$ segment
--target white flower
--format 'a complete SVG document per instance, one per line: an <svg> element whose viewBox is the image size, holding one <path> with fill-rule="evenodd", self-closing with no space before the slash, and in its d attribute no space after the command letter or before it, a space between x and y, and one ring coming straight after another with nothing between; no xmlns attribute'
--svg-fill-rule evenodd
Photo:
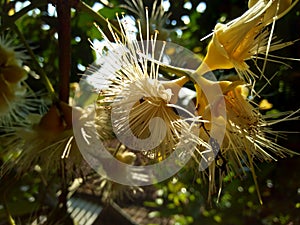
<svg viewBox="0 0 300 225"><path fill-rule="evenodd" d="M21 176L30 170L34 170L36 166L39 167L43 174L46 175L56 174L60 170L62 161L65 160L66 166L71 171L73 171L73 165L79 166L82 159L82 157L76 144L71 127L72 110L71 107L64 103L60 103L61 113L55 105L51 106L46 114L42 116L37 114L31 114L27 116L27 124L22 126L16 126L7 128L7 134L1 137L5 148L5 153L9 159L3 169L17 168L16 169Z"/></svg>
<svg viewBox="0 0 300 225"><path fill-rule="evenodd" d="M109 22L108 25L115 42L110 42L101 29L99 29L105 40L106 48L110 50L103 55L103 60L97 71L94 66L90 74L86 79L90 84L94 83L99 92L99 104L109 104L112 108L112 124L115 134L123 144L125 144L129 149L138 150L143 150L148 153L150 159L159 160L164 159L173 152L180 139L182 123L188 123L181 119L178 110L184 110L183 108L179 109L174 108L178 98L178 92L188 80L185 76L171 81L163 81L160 79L159 64L163 59L165 43L157 40L158 30L150 35L148 17L146 22L148 31L143 42L144 37L141 33L141 26L138 20L139 36L134 32L123 17L122 21L118 18L122 33L119 37L113 30ZM97 83L106 84L106 87L102 85L98 86Z"/></svg>
<svg viewBox="0 0 300 225"><path fill-rule="evenodd" d="M28 87L24 81L27 77L27 73L22 66L22 61L27 58L23 51L17 51L18 46L13 46L13 39L9 39L9 37L0 36L0 125L11 125L14 123L20 123L28 113L39 106L43 105L41 100L36 97L40 94L35 94L30 91Z"/></svg>

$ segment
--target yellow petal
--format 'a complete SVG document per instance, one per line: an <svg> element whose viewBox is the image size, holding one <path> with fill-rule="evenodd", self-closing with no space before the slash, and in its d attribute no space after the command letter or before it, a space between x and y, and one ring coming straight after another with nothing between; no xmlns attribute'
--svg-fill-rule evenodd
<svg viewBox="0 0 300 225"><path fill-rule="evenodd" d="M171 89L172 93L171 100L170 98L170 103L175 104L178 100L178 94L182 87L189 79L188 78L184 76L184 77L179 78L171 81L163 82L162 83L165 89Z"/></svg>
<svg viewBox="0 0 300 225"><path fill-rule="evenodd" d="M203 64L204 63L211 69L209 70L224 69L229 69L234 68L234 66L231 61L227 51L224 47L224 43L220 43L219 37L223 31L219 30L221 25L222 26L224 24L217 24L215 29L217 30L209 44L207 49L207 53L202 63Z"/></svg>
<svg viewBox="0 0 300 225"><path fill-rule="evenodd" d="M277 17L276 19L281 17L283 15L288 11L289 11L292 4L292 0L277 0L273 1L269 8L266 11L264 15L263 21L264 25L265 26L269 24L274 20L272 19L276 16ZM253 7L258 1L259 0L249 0L248 5L249 8ZM278 6L278 10L277 8Z"/></svg>

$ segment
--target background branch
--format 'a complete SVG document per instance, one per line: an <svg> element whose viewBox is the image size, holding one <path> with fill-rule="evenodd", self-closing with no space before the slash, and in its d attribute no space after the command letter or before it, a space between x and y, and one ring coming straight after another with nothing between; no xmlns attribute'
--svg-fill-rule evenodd
<svg viewBox="0 0 300 225"><path fill-rule="evenodd" d="M59 55L59 70L60 74L59 89L59 99L64 102L68 103L69 95L69 84L70 80L71 62L71 18L70 5L69 0L58 0L56 5L57 9L58 19L58 33Z"/></svg>

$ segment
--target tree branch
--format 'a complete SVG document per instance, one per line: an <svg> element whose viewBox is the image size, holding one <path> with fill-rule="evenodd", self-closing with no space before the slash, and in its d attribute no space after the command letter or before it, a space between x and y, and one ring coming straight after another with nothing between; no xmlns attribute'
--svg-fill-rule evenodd
<svg viewBox="0 0 300 225"><path fill-rule="evenodd" d="M71 62L71 16L70 5L69 0L58 0L56 5L57 9L58 19L58 33L59 55L59 69L60 73L59 90L59 99L64 102L68 103L69 97L69 84L70 80Z"/></svg>

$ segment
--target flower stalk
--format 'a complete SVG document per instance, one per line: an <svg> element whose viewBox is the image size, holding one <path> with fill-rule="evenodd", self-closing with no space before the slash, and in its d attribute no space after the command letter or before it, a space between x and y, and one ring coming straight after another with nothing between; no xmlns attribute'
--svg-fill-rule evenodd
<svg viewBox="0 0 300 225"><path fill-rule="evenodd" d="M13 27L23 44L30 56L33 61L35 68L38 72L41 78L41 80L45 86L47 90L52 98L54 102L58 102L58 99L54 89L47 75L42 68L37 60L35 55L25 39L25 38L22 33L17 26L18 25L14 25Z"/></svg>

